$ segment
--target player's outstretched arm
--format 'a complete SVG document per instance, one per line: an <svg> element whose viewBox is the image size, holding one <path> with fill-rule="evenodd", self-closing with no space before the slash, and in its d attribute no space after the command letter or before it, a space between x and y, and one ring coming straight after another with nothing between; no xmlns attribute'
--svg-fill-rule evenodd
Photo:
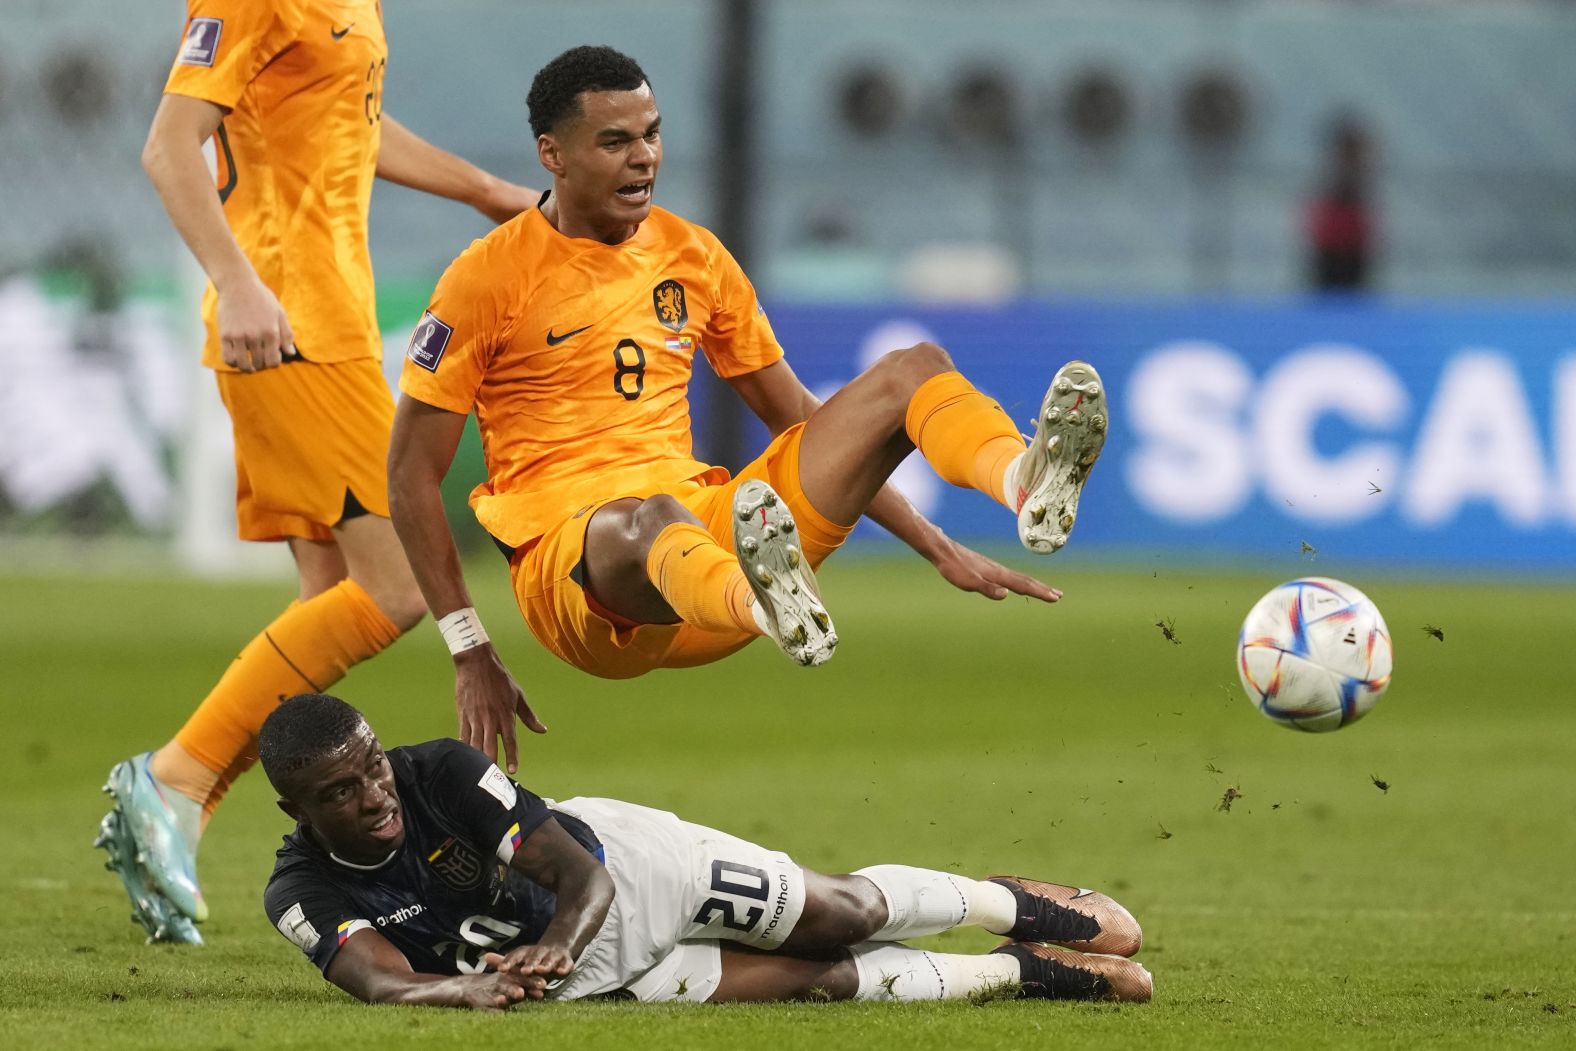
<svg viewBox="0 0 1576 1051"><path fill-rule="evenodd" d="M939 573L952 585L999 601L1014 593L1053 603L1061 598L1061 592L1028 575L1014 571L954 541L926 518L890 484L882 484L863 512L934 565ZM775 436L793 425L808 420L822 404L802 383L783 359L762 369L730 378L728 382ZM861 477L849 477L846 488L873 487L876 483ZM851 470L869 470L869 458L859 457Z"/></svg>
<svg viewBox="0 0 1576 1051"><path fill-rule="evenodd" d="M502 223L535 205L538 192L495 176L459 157L425 141L384 113L375 175L390 182L468 204L495 222Z"/></svg>
<svg viewBox="0 0 1576 1051"><path fill-rule="evenodd" d="M283 357L294 356L293 332L278 298L262 281L231 231L202 150L220 125L227 111L205 99L166 93L156 111L142 155L144 167L175 227L218 293L218 325L223 358L227 365L249 372L278 366Z"/></svg>
<svg viewBox="0 0 1576 1051"><path fill-rule="evenodd" d="M540 978L495 972L449 976L415 972L402 952L375 930L361 929L352 934L338 951L324 975L330 982L363 1002L469 1008L484 1011L500 1011L528 997L541 999L546 982Z"/></svg>
<svg viewBox="0 0 1576 1051"><path fill-rule="evenodd" d="M998 601L1016 593L1048 602L1060 601L1063 592L1033 577L1011 569L959 543L926 518L893 485L887 484L878 492L865 512L870 518L926 558L949 583L962 590L974 592Z"/></svg>
<svg viewBox="0 0 1576 1051"><path fill-rule="evenodd" d="M391 518L422 593L449 646L456 670L456 699L460 739L497 761L497 739L502 736L508 772L513 773L519 768L514 723L516 715L532 732L547 733L477 621L442 501L440 485L450 466L467 418L403 395L398 405L390 443L388 477Z"/></svg>
<svg viewBox="0 0 1576 1051"><path fill-rule="evenodd" d="M548 980L568 976L575 962L605 921L614 897L614 883L604 867L551 816L525 839L511 861L511 868L556 894L555 915L536 944L518 947L505 954L488 953L485 960L496 969L524 980L535 978Z"/></svg>

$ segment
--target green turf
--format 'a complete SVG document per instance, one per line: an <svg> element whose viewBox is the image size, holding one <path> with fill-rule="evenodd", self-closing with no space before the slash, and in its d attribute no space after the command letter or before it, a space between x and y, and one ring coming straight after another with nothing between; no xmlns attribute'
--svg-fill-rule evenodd
<svg viewBox="0 0 1576 1051"><path fill-rule="evenodd" d="M1570 589L1359 580L1385 612L1398 642L1396 685L1370 718L1333 736L1288 733L1253 713L1236 686L1231 653L1239 617L1275 578L1314 568L1298 562L1267 576L1079 568L1041 563L1069 594L1057 609L957 595L915 562L848 559L822 574L844 643L830 667L802 672L759 645L719 666L607 684L554 665L524 635L495 561L472 567L480 609L553 733L528 743L521 780L547 795L605 794L653 804L760 841L825 870L893 860L981 873L1006 870L1100 887L1122 899L1144 923L1155 1003L1126 1008L1032 1003L675 1008L603 1003L533 1006L502 1017L353 1005L326 984L262 916L260 892L285 823L260 775L243 778L205 840L200 869L214 915L203 950L144 947L119 887L88 846L105 803L96 791L112 761L165 740L244 640L288 597L282 585L0 576L0 789L8 841L0 877L0 1041L17 1048L505 1047L917 1048L1064 1046L1193 1047L1567 1045L1576 1040L1573 776ZM436 632L428 624L341 685L391 744L451 731L448 665ZM989 937L970 931L937 940L962 952L988 948ZM1173 618L1180 646L1163 639L1156 619ZM1229 787L1243 794L1228 813L1216 807ZM1424 622L1444 627L1443 643L1422 634Z"/></svg>

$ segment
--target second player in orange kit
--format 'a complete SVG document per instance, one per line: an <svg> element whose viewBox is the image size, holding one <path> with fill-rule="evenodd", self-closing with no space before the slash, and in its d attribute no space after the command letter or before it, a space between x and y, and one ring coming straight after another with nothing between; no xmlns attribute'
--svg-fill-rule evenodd
<svg viewBox="0 0 1576 1051"><path fill-rule="evenodd" d="M496 178L422 140L383 114L383 85L389 54L378 0L189 0L185 33L144 150L144 164L174 224L211 281L202 303L206 334L203 355L231 417L236 451L238 534L245 540L288 542L298 573L298 597L246 646L175 737L158 750L117 763L106 786L116 803L102 824L99 842L133 902L133 917L155 941L194 942L208 910L196 878L196 849L204 827L234 778L255 762L257 729L282 698L324 688L411 628L426 610L387 516L386 454L394 403L382 372L367 225L374 176L470 204L497 221L531 206L535 192ZM211 141L217 169L211 173L202 150Z"/></svg>

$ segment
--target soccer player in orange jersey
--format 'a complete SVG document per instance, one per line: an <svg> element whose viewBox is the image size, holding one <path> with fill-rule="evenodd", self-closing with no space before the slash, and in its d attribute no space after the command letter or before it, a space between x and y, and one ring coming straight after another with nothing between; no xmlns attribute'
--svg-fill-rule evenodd
<svg viewBox="0 0 1576 1051"><path fill-rule="evenodd" d="M1060 592L953 542L884 483L916 446L944 479L988 494L1018 515L1020 537L1031 550L1050 553L1066 542L1083 484L1103 444L1108 419L1098 376L1088 364L1072 362L1055 375L1028 445L999 406L968 383L941 348L927 343L892 352L822 405L795 377L741 268L711 233L651 204L662 155L661 120L650 85L636 62L609 48L566 51L539 72L527 97L540 160L554 181L539 205L472 245L444 274L409 346L390 451L390 494L394 523L425 596L454 655L461 737L492 756L501 735L510 771L516 769L515 715L540 733L540 723L488 640L471 605L438 493L469 412L477 413L490 476L471 496L479 521L509 554L515 594L530 631L558 657L593 674L616 678L713 661L766 634L801 665L829 659L837 640L812 574L866 513L922 554L952 585L997 599L1015 593L1054 603ZM775 435L764 453L736 476L693 459L686 389L699 351Z"/></svg>
<svg viewBox="0 0 1576 1051"><path fill-rule="evenodd" d="M305 690L325 689L355 664L389 646L426 611L388 517L385 457L394 404L381 370L366 220L374 176L467 203L499 222L533 205L535 192L498 179L420 139L381 112L387 52L380 0L190 0L184 38L147 140L143 162L175 225L210 279L202 310L207 332L204 353L232 419L236 451L238 528L243 540L288 542L299 573L299 597L247 645L182 729L163 748L116 765L106 788L117 800L99 836L151 940L201 942L193 924L207 915L195 873L195 850L204 825L235 777L256 761L255 734L279 700ZM217 156L217 188L202 151L211 139Z"/></svg>

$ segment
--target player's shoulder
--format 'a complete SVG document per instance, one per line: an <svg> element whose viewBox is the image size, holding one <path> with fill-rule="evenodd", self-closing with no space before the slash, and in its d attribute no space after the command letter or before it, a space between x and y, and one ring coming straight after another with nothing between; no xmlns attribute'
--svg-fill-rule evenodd
<svg viewBox="0 0 1576 1051"><path fill-rule="evenodd" d="M531 270L531 265L545 239L544 228L550 229L536 208L532 208L497 226L484 235L474 240L456 256L448 268L447 275L485 280L492 283L496 277L506 274L516 279Z"/></svg>
<svg viewBox="0 0 1576 1051"><path fill-rule="evenodd" d="M657 206L653 206L645 222L654 225L655 231L663 241L682 244L687 243L700 247L708 256L725 250L720 239L708 228L694 221Z"/></svg>
<svg viewBox="0 0 1576 1051"><path fill-rule="evenodd" d="M267 13L287 25L298 27L307 21L313 13L318 0L228 0L230 4L241 3L256 10Z"/></svg>
<svg viewBox="0 0 1576 1051"><path fill-rule="evenodd" d="M449 776L469 777L472 781L494 766L480 751L453 738L441 738L413 745L401 746L389 749L385 753L398 780L410 780L420 788L430 787L434 779Z"/></svg>
<svg viewBox="0 0 1576 1051"><path fill-rule="evenodd" d="M454 739L439 739L414 746L392 749L388 752L402 796L407 803L452 815L461 812L471 801L479 801L486 795L507 810L518 802L518 788L498 765L477 749Z"/></svg>
<svg viewBox="0 0 1576 1051"><path fill-rule="evenodd" d="M233 19L239 23L265 23L273 21L288 27L299 28L310 16L315 0L187 0L188 12L195 17L208 17L210 21L228 22Z"/></svg>
<svg viewBox="0 0 1576 1051"><path fill-rule="evenodd" d="M454 738L439 738L416 744L398 746L388 749L385 754L391 762L395 761L420 765L427 765L455 757L471 758L484 758L479 751Z"/></svg>
<svg viewBox="0 0 1576 1051"><path fill-rule="evenodd" d="M258 5L265 9L270 9L287 24L299 25L307 20L317 0L259 0Z"/></svg>
<svg viewBox="0 0 1576 1051"><path fill-rule="evenodd" d="M669 260L680 280L691 279L706 285L718 284L731 279L740 268L719 237L706 226L655 206L646 222L655 223L654 240L659 245L662 256Z"/></svg>
<svg viewBox="0 0 1576 1051"><path fill-rule="evenodd" d="M277 907L283 909L285 900L298 898L305 889L320 885L326 881L328 873L321 851L313 846L299 828L284 839L276 854L275 864L264 889L265 906L272 911Z"/></svg>

